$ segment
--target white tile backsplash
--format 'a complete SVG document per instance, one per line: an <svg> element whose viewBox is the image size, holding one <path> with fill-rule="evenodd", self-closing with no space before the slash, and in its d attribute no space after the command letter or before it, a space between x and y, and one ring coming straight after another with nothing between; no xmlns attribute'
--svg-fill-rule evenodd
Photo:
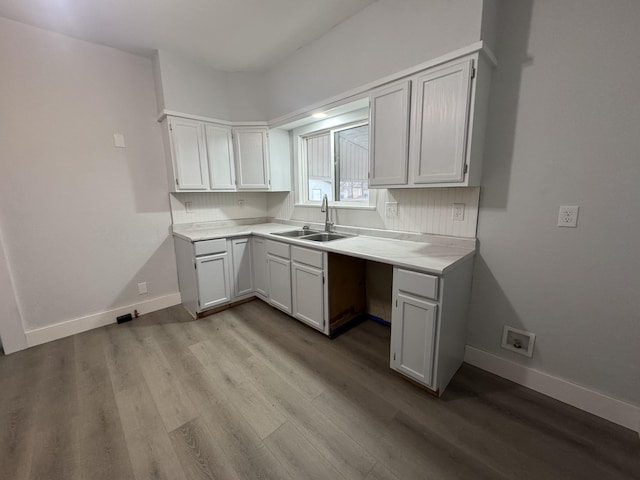
<svg viewBox="0 0 640 480"><path fill-rule="evenodd" d="M431 188L378 190L376 200L376 210L332 209L332 215L338 225L374 228L472 238L476 236L477 219L480 188ZM316 208L294 206L295 193L270 194L267 198L269 203L268 216L279 219L318 222L324 222L324 215ZM465 207L464 220L455 222L452 217L452 207L453 203L463 203ZM398 203L398 217L386 217L385 203L390 201Z"/></svg>
<svg viewBox="0 0 640 480"><path fill-rule="evenodd" d="M332 218L338 225L432 234L472 238L476 236L479 196L480 188L434 188L377 190L376 210L352 209L331 209ZM237 192L219 193L201 192L203 193L178 193L170 194L171 208L174 224L179 224L266 217L307 222L324 222L324 216L317 207L294 207L295 193L274 193ZM464 221L453 221L452 216L452 206L455 202L465 204ZM398 203L398 217L386 217L385 203L390 201ZM191 213L186 212L186 202L191 202ZM244 201L242 206L238 203Z"/></svg>
<svg viewBox="0 0 640 480"><path fill-rule="evenodd" d="M208 192L192 193L183 192L170 194L171 211L174 224L196 223L237 219L267 217L267 193L259 192L232 192L216 193ZM186 208L187 202L191 202L191 213L187 213Z"/></svg>

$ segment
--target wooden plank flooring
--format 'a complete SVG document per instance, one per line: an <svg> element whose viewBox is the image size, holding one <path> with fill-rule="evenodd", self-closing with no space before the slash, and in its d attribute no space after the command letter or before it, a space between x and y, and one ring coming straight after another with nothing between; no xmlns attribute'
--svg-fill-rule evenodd
<svg viewBox="0 0 640 480"><path fill-rule="evenodd" d="M144 316L124 325L112 325L0 358L0 477L10 479L84 480L211 479L349 479L372 480L451 479L640 479L640 441L637 434L464 364L441 399L436 399L389 371L389 328L368 321L331 340L261 302L255 301L195 321L179 306Z"/></svg>

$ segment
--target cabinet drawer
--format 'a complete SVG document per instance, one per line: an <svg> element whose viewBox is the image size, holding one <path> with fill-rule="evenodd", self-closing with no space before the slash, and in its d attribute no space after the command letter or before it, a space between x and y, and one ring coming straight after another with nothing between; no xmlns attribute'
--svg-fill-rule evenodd
<svg viewBox="0 0 640 480"><path fill-rule="evenodd" d="M213 254L218 253L223 253L227 251L226 243L226 239L216 239L212 240L199 241L194 242L195 255L197 256Z"/></svg>
<svg viewBox="0 0 640 480"><path fill-rule="evenodd" d="M289 244L274 241L270 240L266 240L266 253L288 259L290 259L290 248Z"/></svg>
<svg viewBox="0 0 640 480"><path fill-rule="evenodd" d="M295 246L291 246L291 257L293 261L323 269L324 265L323 258L323 252Z"/></svg>
<svg viewBox="0 0 640 480"><path fill-rule="evenodd" d="M427 274L401 269L396 269L396 275L395 280L398 290L423 297L438 300L438 277Z"/></svg>

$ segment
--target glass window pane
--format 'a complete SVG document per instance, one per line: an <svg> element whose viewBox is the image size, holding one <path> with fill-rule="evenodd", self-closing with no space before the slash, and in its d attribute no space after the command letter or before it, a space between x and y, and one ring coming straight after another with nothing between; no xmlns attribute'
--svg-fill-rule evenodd
<svg viewBox="0 0 640 480"><path fill-rule="evenodd" d="M369 131L368 124L335 132L334 140L336 164L336 177L339 181L339 197L341 201L368 201L369 197L368 184L369 160Z"/></svg>
<svg viewBox="0 0 640 480"><path fill-rule="evenodd" d="M308 200L315 201L320 201L326 193L329 200L333 201L333 184L332 163L330 133L327 133L306 139L307 174L308 178Z"/></svg>

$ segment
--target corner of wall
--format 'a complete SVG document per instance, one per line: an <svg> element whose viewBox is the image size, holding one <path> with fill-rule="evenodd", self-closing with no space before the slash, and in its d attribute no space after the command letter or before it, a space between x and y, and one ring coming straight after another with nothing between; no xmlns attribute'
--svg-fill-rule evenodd
<svg viewBox="0 0 640 480"><path fill-rule="evenodd" d="M162 78L160 58L160 51L156 50L152 58L152 66L154 81L156 97L156 101L158 108L159 115L165 108L164 91L162 82Z"/></svg>

